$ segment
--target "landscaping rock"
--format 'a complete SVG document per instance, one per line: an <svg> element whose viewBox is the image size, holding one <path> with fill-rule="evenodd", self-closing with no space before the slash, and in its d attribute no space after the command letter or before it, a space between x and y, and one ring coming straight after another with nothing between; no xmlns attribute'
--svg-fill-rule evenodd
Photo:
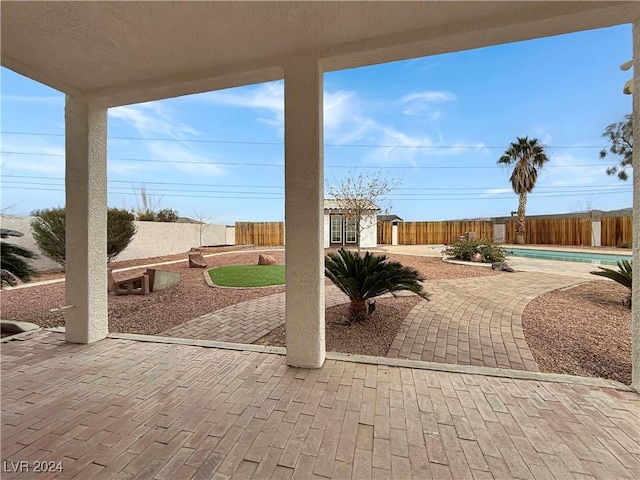
<svg viewBox="0 0 640 480"><path fill-rule="evenodd" d="M483 258L481 254L480 253L476 253L471 257L471 261L480 263L483 262Z"/></svg>
<svg viewBox="0 0 640 480"><path fill-rule="evenodd" d="M276 261L274 257L269 255L264 255L260 254L259 257L258 261L258 265L275 265Z"/></svg>
<svg viewBox="0 0 640 480"><path fill-rule="evenodd" d="M189 261L189 268L206 268L207 264L204 258L201 253L189 253L188 257Z"/></svg>
<svg viewBox="0 0 640 480"><path fill-rule="evenodd" d="M495 270L509 272L514 272L516 271L505 262L496 262L492 264L492 269Z"/></svg>
<svg viewBox="0 0 640 480"><path fill-rule="evenodd" d="M152 284L151 291L157 291L165 289L174 287L178 285L180 281L180 274L173 271L155 269L147 268L147 273L152 280L150 283Z"/></svg>

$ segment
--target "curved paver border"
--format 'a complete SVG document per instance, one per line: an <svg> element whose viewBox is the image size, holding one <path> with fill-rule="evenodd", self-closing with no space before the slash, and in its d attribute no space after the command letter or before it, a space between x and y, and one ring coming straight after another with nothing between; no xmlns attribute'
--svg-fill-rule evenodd
<svg viewBox="0 0 640 480"><path fill-rule="evenodd" d="M518 272L498 276L430 281L426 287L431 295L431 301L418 303L409 313L402 325L388 352L386 357L463 365L470 365L532 371L539 370L524 336L522 325L522 314L527 304L536 297L546 292L580 283L584 279L536 272Z"/></svg>

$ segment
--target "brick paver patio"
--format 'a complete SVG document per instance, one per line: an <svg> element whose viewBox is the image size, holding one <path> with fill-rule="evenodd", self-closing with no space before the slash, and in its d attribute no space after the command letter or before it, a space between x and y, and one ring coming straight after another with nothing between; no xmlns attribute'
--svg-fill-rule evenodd
<svg viewBox="0 0 640 480"><path fill-rule="evenodd" d="M40 331L2 345L2 372L1 455L4 478L53 478L34 472L35 462L52 461L64 464L58 478L237 479L457 478L571 478L632 479L640 475L640 396L623 388L502 378L328 360L320 370L288 368L282 355L109 339L88 346L65 344L61 334ZM32 469L29 473L14 474L20 464Z"/></svg>
<svg viewBox="0 0 640 480"><path fill-rule="evenodd" d="M162 336L218 341L244 343L253 343L285 322L285 293L279 293L230 306L199 317L183 324L171 328L163 332ZM347 296L335 287L327 285L325 293L325 306L330 307L348 301Z"/></svg>
<svg viewBox="0 0 640 480"><path fill-rule="evenodd" d="M521 321L524 308L532 299L545 292L585 281L576 277L536 272L519 272L515 274L451 280L429 280L425 286L431 295L431 301L418 303L410 312L387 353L388 357L449 363L539 371L524 337ZM280 293L223 308L162 332L162 336L242 343L252 343L284 323L285 319L285 293ZM348 301L346 296L333 285L326 285L326 306L330 307Z"/></svg>
<svg viewBox="0 0 640 480"><path fill-rule="evenodd" d="M405 320L388 353L388 357L403 358L466 365L474 365L533 371L538 371L538 367L525 340L522 328L522 315L525 307L534 298L549 291L579 283L585 280L570 276L533 272L519 272L514 274L450 280L429 281L427 285L432 297L431 302L422 302L414 307Z"/></svg>

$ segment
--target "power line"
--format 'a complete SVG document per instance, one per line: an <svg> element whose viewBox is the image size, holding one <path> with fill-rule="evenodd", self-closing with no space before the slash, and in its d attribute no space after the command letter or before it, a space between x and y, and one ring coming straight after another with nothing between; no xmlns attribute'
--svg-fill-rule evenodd
<svg viewBox="0 0 640 480"><path fill-rule="evenodd" d="M166 192L214 193L224 194L269 195L281 195L284 190L277 192L245 191L221 190L194 190L193 188L183 189L175 189L163 187L150 188L145 188L146 193L162 194ZM596 194L613 191L611 185L603 187L564 187L568 189L540 193L566 194L571 193ZM394 193L396 197L437 196L455 196L460 194L454 188L448 189L451 192L441 193L443 192L431 193L430 188L424 188L423 191L415 193ZM2 179L2 183L10 185L51 186L63 187L57 183L8 180ZM466 192L469 194L479 194L493 196L515 195L512 191L490 192L483 191L491 189L480 189L480 192ZM624 188L615 187L615 193L629 193L633 191L632 187ZM119 186L112 186L110 190L125 191L131 190L131 187ZM536 196L539 193L535 192L530 195Z"/></svg>
<svg viewBox="0 0 640 480"><path fill-rule="evenodd" d="M273 164L269 163L219 162L193 161L170 160L142 159L111 157L108 161L121 161L151 163L180 164L215 165L216 166L246 166L269 167L284 167L284 163ZM392 169L501 169L505 167L499 165L485 166L437 166L433 165L425 166L378 166L356 165L325 165L325 168L371 169L385 170ZM29 152L0 151L0 154L13 155L37 156L54 157L65 157L65 154L60 154ZM601 166L610 166L610 163L595 163L591 164L557 165L547 165L543 168L571 168Z"/></svg>
<svg viewBox="0 0 640 480"><path fill-rule="evenodd" d="M394 196L389 196L389 200L398 201L429 201L488 200L509 200L506 196L502 197L490 196L484 196L462 197L433 198L398 198ZM284 196L274 197L245 196L195 195L171 194L163 194L164 197L201 198L230 199L269 200L284 200ZM589 192L558 194L554 192L551 194L531 194L531 198L560 198L576 196L583 196L590 193L592 194L605 195L625 193L628 192L610 191L604 191L600 192ZM64 193L65 189L42 188L18 186L3 186L3 188L10 189L49 191ZM116 195L138 195L134 192L118 192L108 191L109 194ZM255 195L263 195L263 193L258 193Z"/></svg>
<svg viewBox="0 0 640 480"><path fill-rule="evenodd" d="M108 139L136 140L143 141L158 141L188 143L240 144L259 145L284 146L284 141L280 142L258 141L239 140L193 139L159 138L119 136L109 136ZM474 149L478 150L483 149L505 149L505 146L465 145L446 145L442 146L432 145L396 145L374 144L335 144L325 143L325 147L369 148L397 148L420 149ZM65 134L26 132L20 132L2 131L0 134L13 135L42 136L64 137ZM547 148L566 149L602 149L604 145L595 146L589 145L563 146L555 146L548 145Z"/></svg>
<svg viewBox="0 0 640 480"><path fill-rule="evenodd" d="M236 184L214 183L196 183L188 182L184 183L176 182L156 182L148 180L107 180L107 183L128 183L135 187L142 185L171 185L169 186L182 185L201 187L248 188L271 188L284 189L284 185L256 185ZM481 191L505 188L506 187L461 187L454 185L446 187L397 187L393 190L481 190ZM536 191L543 189L584 188L588 189L616 187L616 185L610 184L601 184L597 185L551 185L547 186L541 185L536 185ZM46 177L39 175L2 175L1 178L26 178L40 180L54 180L64 181L65 177ZM510 189L508 193L512 193Z"/></svg>

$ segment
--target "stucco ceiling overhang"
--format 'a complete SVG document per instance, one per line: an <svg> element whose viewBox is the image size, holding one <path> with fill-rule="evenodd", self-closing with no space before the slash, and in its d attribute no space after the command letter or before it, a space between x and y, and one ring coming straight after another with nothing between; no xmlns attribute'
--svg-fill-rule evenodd
<svg viewBox="0 0 640 480"><path fill-rule="evenodd" d="M279 79L283 77L283 67L300 55L315 55L326 71L357 67L632 22L640 16L640 7L637 1L514 1L332 2L37 2L1 1L1 63L8 68L66 93L92 95L108 107Z"/></svg>

